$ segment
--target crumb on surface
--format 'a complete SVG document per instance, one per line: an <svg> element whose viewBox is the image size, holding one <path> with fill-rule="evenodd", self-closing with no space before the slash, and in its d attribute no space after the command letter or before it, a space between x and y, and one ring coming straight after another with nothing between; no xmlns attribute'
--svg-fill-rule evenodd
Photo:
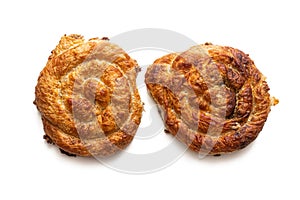
<svg viewBox="0 0 300 200"><path fill-rule="evenodd" d="M45 135L44 134L43 139L45 139L48 144L54 144L54 143L51 138L47 135Z"/></svg>

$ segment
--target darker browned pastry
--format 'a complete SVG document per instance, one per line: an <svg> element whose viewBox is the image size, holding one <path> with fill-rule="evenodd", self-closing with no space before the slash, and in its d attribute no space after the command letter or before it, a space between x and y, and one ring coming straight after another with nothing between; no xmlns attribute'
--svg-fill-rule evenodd
<svg viewBox="0 0 300 200"><path fill-rule="evenodd" d="M266 120L272 104L277 104L276 99L270 98L269 89L264 77L255 66L253 61L245 54L242 51L229 47L218 46L207 43L204 45L198 45L180 54L176 53L169 54L158 59L152 65L148 67L145 79L148 90L160 108L167 131L184 143L191 149L197 152L213 155L221 154L235 151L245 147L254 140L262 129Z"/></svg>
<svg viewBox="0 0 300 200"><path fill-rule="evenodd" d="M138 70L138 66L135 60L131 59L127 53L116 45L112 44L105 38L101 39L95 38L85 41L82 36L73 34L68 36L63 36L57 46L52 52L45 67L40 74L35 92L36 98L34 102L41 114L47 142L56 144L62 151L71 155L88 156L108 156L125 147L131 142L135 134L141 119L142 105L135 82Z"/></svg>

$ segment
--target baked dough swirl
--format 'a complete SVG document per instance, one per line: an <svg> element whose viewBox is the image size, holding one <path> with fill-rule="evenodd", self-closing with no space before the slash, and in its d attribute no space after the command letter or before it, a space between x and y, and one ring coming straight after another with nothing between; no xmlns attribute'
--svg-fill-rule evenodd
<svg viewBox="0 0 300 200"><path fill-rule="evenodd" d="M100 39L94 38L87 41L80 35L72 34L61 38L60 42L52 52L45 67L40 74L35 92L36 97L34 102L41 115L45 133L46 133L45 139L52 143L56 144L62 151L72 155L87 156L108 156L125 147L131 142L136 132L141 119L142 105L135 81L139 68L137 62L131 58L126 52L116 45L112 44L105 38Z"/></svg>
<svg viewBox="0 0 300 200"><path fill-rule="evenodd" d="M276 99L273 100L268 93L269 89L264 77L255 66L253 61L246 54L239 50L234 48L207 44L195 46L182 53L171 53L156 60L153 64L148 67L145 77L145 80L148 90L158 106L166 127L166 132L169 132L191 149L204 154L217 155L232 152L244 148L256 138L263 127L269 113L271 105L276 103Z"/></svg>

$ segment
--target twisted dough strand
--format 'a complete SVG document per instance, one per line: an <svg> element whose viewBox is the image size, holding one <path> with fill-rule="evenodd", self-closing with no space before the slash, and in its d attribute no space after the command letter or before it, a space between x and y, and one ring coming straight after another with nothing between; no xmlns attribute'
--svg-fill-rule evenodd
<svg viewBox="0 0 300 200"><path fill-rule="evenodd" d="M142 106L135 82L137 74L138 68L136 61L132 59L120 48L116 45L110 43L104 39L92 38L86 42L82 36L73 34L68 36L63 36L57 46L52 52L44 69L40 74L36 88L35 94L36 96L35 103L41 114L45 132L47 136L46 138L68 153L83 156L105 156L110 155L127 146L133 138L141 119Z"/></svg>
<svg viewBox="0 0 300 200"><path fill-rule="evenodd" d="M213 155L231 152L244 148L256 138L262 129L265 122L270 111L271 103L268 86L264 77L255 66L253 61L246 54L239 50L233 48L214 45L208 43L196 46L183 53L173 53L158 59L149 67L145 76L145 82L150 93L162 111L162 115L167 131L184 143L191 149L197 152L206 153Z"/></svg>

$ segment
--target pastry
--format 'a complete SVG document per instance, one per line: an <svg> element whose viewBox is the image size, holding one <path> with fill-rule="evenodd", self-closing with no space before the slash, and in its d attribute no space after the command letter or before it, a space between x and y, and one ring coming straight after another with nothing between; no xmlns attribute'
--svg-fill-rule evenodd
<svg viewBox="0 0 300 200"><path fill-rule="evenodd" d="M37 108L41 115L45 133L44 138L50 143L57 145L63 153L70 155L89 156L106 156L111 155L121 149L125 148L132 140L140 123L143 106L142 105L135 81L139 68L137 62L131 58L126 52L116 45L109 42L107 38L93 38L86 41L82 36L74 34L63 36L58 44L51 54L45 67L41 72L35 90L35 103Z"/></svg>
<svg viewBox="0 0 300 200"><path fill-rule="evenodd" d="M213 45L210 42L203 45L197 45L182 53L172 53L164 56L156 60L153 64L148 67L145 77L145 81L149 92L158 106L165 125L166 131L175 136L180 141L187 145L190 149L203 154L218 155L235 151L244 148L254 140L262 129L272 106L279 102L275 98L271 98L268 92L269 88L267 84L266 79L256 67L248 55L237 49L229 47Z"/></svg>

